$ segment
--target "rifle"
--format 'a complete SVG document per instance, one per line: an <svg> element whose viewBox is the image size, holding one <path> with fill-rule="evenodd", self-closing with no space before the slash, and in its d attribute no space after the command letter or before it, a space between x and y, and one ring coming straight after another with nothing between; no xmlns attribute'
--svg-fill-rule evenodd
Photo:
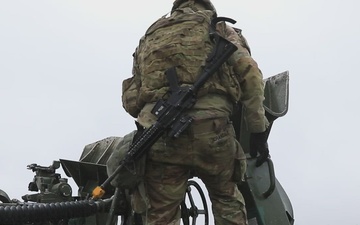
<svg viewBox="0 0 360 225"><path fill-rule="evenodd" d="M170 85L170 95L168 99L162 99L158 100L151 112L157 117L157 121L150 127L142 131L139 137L135 138L127 153L117 168L101 185L96 187L92 193L92 199L100 199L105 193L104 189L116 176L126 164L130 163L146 153L155 142L167 131L170 137L177 137L192 123L192 118L188 115L185 112L195 104L197 92L203 85L218 69L237 49L237 47L229 41L217 34L215 30L216 23L222 20L234 23L236 22L231 19L223 17L217 17L211 21L210 36L215 45L213 50L207 59L204 69L194 84L190 86L179 87L175 67L169 68L165 73Z"/></svg>

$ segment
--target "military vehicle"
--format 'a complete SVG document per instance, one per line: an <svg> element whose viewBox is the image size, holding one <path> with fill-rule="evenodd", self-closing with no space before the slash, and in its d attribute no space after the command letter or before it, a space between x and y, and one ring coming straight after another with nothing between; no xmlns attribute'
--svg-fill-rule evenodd
<svg viewBox="0 0 360 225"><path fill-rule="evenodd" d="M78 161L73 161L64 159L54 160L50 166L42 166L35 164L28 165L28 169L35 173L33 180L29 183L28 190L36 193L22 196L22 201L10 198L5 191L0 190L0 225L14 224L21 225L94 225L106 224L110 225L121 224L125 225L142 224L141 217L132 211L129 198L129 190L122 190L109 185L101 199L95 200L91 198L92 191L108 178L106 163L115 148L121 145L122 137L108 137L85 146ZM255 166L255 159L250 157L248 144L249 134L245 127L241 108L234 114L232 119L237 136L247 156L247 166L246 181L237 185L245 197L249 225L294 225L294 214L290 200L275 175L273 163L270 158L260 167ZM265 99L264 104L267 117L272 126L276 119L285 115L288 109L289 89L289 75L287 71L265 79ZM183 225L209 224L209 209L205 194L195 176L188 180L188 189L184 200L181 205L181 220ZM77 186L78 195L73 195L72 188L68 183L68 178L62 178L60 174L55 171L61 167L67 176L73 178Z"/></svg>

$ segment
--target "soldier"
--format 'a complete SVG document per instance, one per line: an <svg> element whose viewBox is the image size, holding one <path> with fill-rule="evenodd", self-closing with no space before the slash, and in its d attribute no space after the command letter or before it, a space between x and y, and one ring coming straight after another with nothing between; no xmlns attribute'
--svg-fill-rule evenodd
<svg viewBox="0 0 360 225"><path fill-rule="evenodd" d="M194 174L204 182L208 191L212 206L215 224L247 224L245 204L243 197L237 187L237 182L244 177L246 160L242 149L235 137L234 129L229 118L234 110L234 106L240 102L245 108L245 117L248 129L252 133L250 147L254 158L259 151L258 165L264 162L268 156L265 134L268 125L262 104L264 99L264 85L261 72L250 54L249 46L239 30L237 31L223 22L219 22L216 27L218 33L236 45L238 49L231 57L205 84L199 91L197 102L188 113L193 119L192 124L177 138L170 138L166 134L153 145L148 154L144 183L145 191L135 190L132 197L133 210L138 213L142 213L143 223L151 225L180 224L180 210L179 206L184 197L187 186L187 180ZM192 85L203 68L209 54L214 46L209 37L209 26L212 18L216 17L216 11L212 4L209 0L175 0L170 16L164 16L151 25L142 38L133 56L133 76L123 82L123 91L122 100L124 109L144 127L150 127L157 119L151 112L157 100L166 96L169 89L164 73L169 68L175 66L180 85ZM241 167L235 167L235 160L240 162Z"/></svg>

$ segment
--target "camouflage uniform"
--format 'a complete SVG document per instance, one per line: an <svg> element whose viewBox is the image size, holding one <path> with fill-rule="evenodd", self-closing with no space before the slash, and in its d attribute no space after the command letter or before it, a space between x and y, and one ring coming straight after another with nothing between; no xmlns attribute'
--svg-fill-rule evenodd
<svg viewBox="0 0 360 225"><path fill-rule="evenodd" d="M135 211L143 214L144 223L160 225L171 224L179 224L180 213L179 205L184 198L187 182L192 172L203 181L207 188L212 204L213 212L216 224L247 224L244 200L233 179L234 169L234 158L240 153L243 157L243 152L235 136L233 127L229 118L233 110L234 103L241 102L245 108L245 117L250 132L263 132L266 128L267 124L262 103L264 99L264 86L261 73L255 61L251 58L246 40L231 27L223 23L218 23L217 28L218 32L236 45L238 49L229 60L222 67L220 72L212 77L199 92L198 99L195 106L187 113L195 119L190 127L176 139L170 138L165 135L153 145L149 152L145 177L145 187L147 207L143 207L144 197L138 189L133 194L133 206ZM156 118L151 112L156 100L164 95L168 90L167 83L163 76L164 69L158 61L172 64L170 56L148 61L152 54L142 55L146 50L146 35L142 38L134 56L133 78L123 81L123 106L132 116L137 117L138 122L145 127L149 127L155 122ZM179 13L177 9L200 11L206 13L216 9L192 1L178 0L174 2L173 14ZM179 79L182 84L193 83L199 71L191 71L192 65L176 65ZM201 60L205 61L208 54L211 50L207 46L203 46L205 53ZM184 59L192 62L198 60L196 50L193 58ZM197 62L194 68L201 70L202 63ZM156 22L147 32L147 34L153 32L152 27L157 26ZM150 64L159 68L147 68ZM192 57L190 53L183 57Z"/></svg>

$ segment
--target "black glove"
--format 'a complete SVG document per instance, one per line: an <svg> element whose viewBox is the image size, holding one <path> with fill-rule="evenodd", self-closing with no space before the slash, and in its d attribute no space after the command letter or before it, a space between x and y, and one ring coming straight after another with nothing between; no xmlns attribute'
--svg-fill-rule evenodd
<svg viewBox="0 0 360 225"><path fill-rule="evenodd" d="M269 152L267 140L268 136L268 131L264 131L266 132L258 133L251 133L250 136L250 154L252 158L258 157L257 158L256 163L256 167L258 167L264 163L269 157ZM259 152L259 157L258 155Z"/></svg>

